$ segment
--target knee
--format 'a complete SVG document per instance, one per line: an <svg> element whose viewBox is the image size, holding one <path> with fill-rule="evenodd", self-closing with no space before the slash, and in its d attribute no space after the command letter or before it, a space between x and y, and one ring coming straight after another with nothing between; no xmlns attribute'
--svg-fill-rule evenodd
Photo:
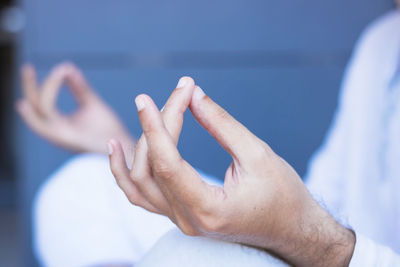
<svg viewBox="0 0 400 267"><path fill-rule="evenodd" d="M60 208L60 204L66 204L62 201L68 201L69 198L77 198L81 193L97 190L102 186L105 187L104 183L112 179L108 164L108 158L102 155L88 154L76 156L66 162L53 173L46 180L40 187L36 194L34 205L34 215L37 216L48 210L53 210L53 208Z"/></svg>
<svg viewBox="0 0 400 267"><path fill-rule="evenodd" d="M40 187L36 194L33 206L33 226L34 244L35 252L39 255L46 254L49 248L48 244L53 240L53 236L55 236L67 227L66 224L72 220L78 220L80 216L88 211L96 204L101 205L104 198L104 188L107 188L112 181L111 174L109 170L107 157L99 155L79 155L69 160L51 175L46 180Z"/></svg>
<svg viewBox="0 0 400 267"><path fill-rule="evenodd" d="M142 259L136 266L191 266L195 267L199 266L228 266L232 267L247 266L287 266L286 264L268 254L267 252L238 244L225 242L201 237L191 237L183 235L178 229L174 229L163 236L156 244ZM173 252L169 249L173 247Z"/></svg>

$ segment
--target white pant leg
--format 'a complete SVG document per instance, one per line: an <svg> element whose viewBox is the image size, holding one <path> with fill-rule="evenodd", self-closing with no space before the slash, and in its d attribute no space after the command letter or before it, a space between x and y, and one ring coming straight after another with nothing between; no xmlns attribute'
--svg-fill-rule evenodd
<svg viewBox="0 0 400 267"><path fill-rule="evenodd" d="M163 236L134 267L177 267L181 266L190 267L241 267L245 266L260 267L271 266L276 267L289 266L280 260L273 257L266 252L253 248L233 243L229 243L206 238L185 236L179 229L173 229Z"/></svg>
<svg viewBox="0 0 400 267"><path fill-rule="evenodd" d="M117 185L110 171L107 157L99 155L84 155L74 158L65 164L49 178L39 191L34 206L34 246L37 257L43 266L68 267L113 263L133 263L139 260L146 251L164 234L175 226L168 219L159 215L153 214L131 204Z"/></svg>

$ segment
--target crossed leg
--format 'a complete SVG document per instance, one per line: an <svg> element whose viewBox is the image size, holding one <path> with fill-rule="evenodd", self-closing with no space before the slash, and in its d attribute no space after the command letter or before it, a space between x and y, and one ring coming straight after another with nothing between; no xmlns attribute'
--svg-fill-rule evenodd
<svg viewBox="0 0 400 267"><path fill-rule="evenodd" d="M272 257L266 252L240 245L202 238L196 238L185 236L165 217L150 213L141 208L132 205L127 199L116 183L109 168L108 158L100 155L82 155L74 158L66 163L50 177L38 192L34 205L34 249L40 263L44 266L68 267L75 266L133 266L143 267L166 266L231 266L285 266L282 262ZM216 184L215 180L206 177L207 182Z"/></svg>

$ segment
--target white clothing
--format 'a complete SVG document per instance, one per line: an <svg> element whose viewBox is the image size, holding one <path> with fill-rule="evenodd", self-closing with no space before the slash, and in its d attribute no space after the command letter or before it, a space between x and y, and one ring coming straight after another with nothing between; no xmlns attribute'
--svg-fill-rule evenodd
<svg viewBox="0 0 400 267"><path fill-rule="evenodd" d="M253 267L272 266L288 266L279 260L262 251L242 245L207 239L186 237L165 217L151 213L131 204L119 188L109 169L108 157L100 155L83 155L70 160L45 183L38 195L35 206L34 245L39 261L43 266L60 267L103 266L107 264L133 264L144 267L173 266L219 266L239 267L244 262L251 263ZM210 184L219 185L214 178L210 177L199 171L204 180Z"/></svg>
<svg viewBox="0 0 400 267"><path fill-rule="evenodd" d="M34 248L41 265L55 267L67 267L90 266L111 263L133 263L138 261L142 256L160 237L175 226L165 217L150 213L138 207L132 205L117 185L109 167L108 157L98 155L83 155L69 161L46 182L38 193L34 213Z"/></svg>
<svg viewBox="0 0 400 267"><path fill-rule="evenodd" d="M225 266L234 267L242 267L246 266L257 267L278 267L289 266L281 261L271 256L267 253L263 251L242 245L199 237L190 237L185 235L178 229L173 229L163 236L143 257L135 266L136 267L182 266L187 267L221 267Z"/></svg>
<svg viewBox="0 0 400 267"><path fill-rule="evenodd" d="M315 197L323 202L334 216L355 230L357 239L351 266L400 266L400 196L397 192L400 188L400 165L397 161L400 157L400 13L394 11L375 22L366 30L358 44L345 76L337 114L325 143L312 159L306 181L310 190ZM209 266L213 262L223 263L227 266L235 266L244 259L255 264L263 262L269 266L283 265L281 261L273 260L267 253L243 246L210 240L185 237L176 232L167 232L176 227L165 218L145 211L130 204L116 184L109 170L107 157L88 155L74 159L53 175L39 192L35 207L35 246L38 257L45 266L84 266L109 263L135 263L139 266L165 266ZM192 255L189 259L183 255Z"/></svg>
<svg viewBox="0 0 400 267"><path fill-rule="evenodd" d="M384 265L384 259L377 265L377 260L383 258L387 259L389 254L386 250L370 243L366 245L362 244L365 236L378 243L389 247L400 254L400 182L400 94L400 15L398 11L394 11L381 18L370 26L361 37L347 71L344 81L339 105L335 119L325 143L311 161L306 182L310 190L317 200L321 200L332 214L345 224L351 226L357 233L357 245L356 252L363 256L353 258L352 265L357 266L394 266L392 261L390 265ZM400 266L400 260L398 256L392 256L397 262L396 266Z"/></svg>

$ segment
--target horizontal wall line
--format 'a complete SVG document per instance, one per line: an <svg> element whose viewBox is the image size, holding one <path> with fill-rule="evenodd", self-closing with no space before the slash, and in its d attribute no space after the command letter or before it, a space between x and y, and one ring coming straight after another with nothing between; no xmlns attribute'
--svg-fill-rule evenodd
<svg viewBox="0 0 400 267"><path fill-rule="evenodd" d="M225 51L221 52L215 51L203 51L201 52L182 52L154 53L82 53L50 54L34 54L32 57L28 56L39 67L47 68L61 61L68 60L72 61L83 67L96 69L111 68L163 69L188 68L217 69L244 68L270 68L293 67L344 66L350 55L350 51L328 52L292 52L278 51L274 52L268 51Z"/></svg>

